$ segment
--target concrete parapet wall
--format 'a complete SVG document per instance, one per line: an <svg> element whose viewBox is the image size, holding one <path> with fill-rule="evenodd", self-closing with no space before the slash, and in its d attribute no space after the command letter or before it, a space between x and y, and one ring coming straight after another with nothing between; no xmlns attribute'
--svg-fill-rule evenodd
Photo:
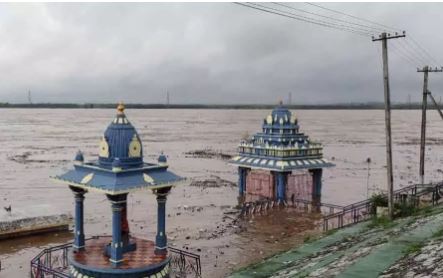
<svg viewBox="0 0 443 278"><path fill-rule="evenodd" d="M63 214L59 215L56 215L33 217L14 219L0 221L0 239L4 239L46 232L53 231L68 230L69 226L72 221L72 217L67 214Z"/></svg>

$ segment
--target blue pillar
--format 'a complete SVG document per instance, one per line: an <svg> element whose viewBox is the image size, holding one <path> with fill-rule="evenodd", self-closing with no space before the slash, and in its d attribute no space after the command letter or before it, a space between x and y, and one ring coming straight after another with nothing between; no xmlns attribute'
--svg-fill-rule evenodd
<svg viewBox="0 0 443 278"><path fill-rule="evenodd" d="M277 201L280 203L282 203L286 201L286 176L287 174L283 172L277 172L276 174L277 192Z"/></svg>
<svg viewBox="0 0 443 278"><path fill-rule="evenodd" d="M123 251L122 228L122 212L125 205L126 207L127 194L123 194L119 195L109 195L106 197L111 201L112 215L112 241L110 245L109 251L110 261L114 266L120 265L123 261Z"/></svg>
<svg viewBox="0 0 443 278"><path fill-rule="evenodd" d="M242 197L244 196L246 189L246 181L247 169L245 168L239 167L238 170L239 180L238 184L239 190L239 196Z"/></svg>
<svg viewBox="0 0 443 278"><path fill-rule="evenodd" d="M75 214L74 241L73 246L76 251L84 250L85 246L84 225L84 206L83 208L84 200L84 195L86 192L85 190L70 186L72 187L70 187L74 194L75 202Z"/></svg>
<svg viewBox="0 0 443 278"><path fill-rule="evenodd" d="M155 193L157 196L157 203L158 207L157 212L157 232L155 246L155 254L160 255L165 255L167 252L167 247L166 224L166 206L167 194L169 193L170 187L157 190Z"/></svg>
<svg viewBox="0 0 443 278"><path fill-rule="evenodd" d="M311 170L312 175L313 177L312 200L315 202L320 203L321 198L322 182L322 170L321 168L319 169L315 169Z"/></svg>

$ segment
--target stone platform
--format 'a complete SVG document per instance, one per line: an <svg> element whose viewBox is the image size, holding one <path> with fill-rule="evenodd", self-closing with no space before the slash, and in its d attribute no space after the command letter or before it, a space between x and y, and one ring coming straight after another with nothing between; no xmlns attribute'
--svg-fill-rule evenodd
<svg viewBox="0 0 443 278"><path fill-rule="evenodd" d="M123 263L115 268L104 253L105 246L113 240L110 236L103 236L86 241L85 249L81 251L71 251L68 257L72 277L88 277L92 278L105 277L113 278L122 277L155 277L153 278L169 277L169 257L166 255L157 255L154 253L155 247L153 241L136 238L130 238L137 244L137 250L123 254Z"/></svg>

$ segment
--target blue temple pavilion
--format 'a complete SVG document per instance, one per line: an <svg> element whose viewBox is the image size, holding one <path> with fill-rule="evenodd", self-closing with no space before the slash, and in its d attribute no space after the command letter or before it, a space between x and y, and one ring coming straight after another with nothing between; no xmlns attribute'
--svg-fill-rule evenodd
<svg viewBox="0 0 443 278"><path fill-rule="evenodd" d="M165 223L166 198L172 186L183 179L169 171L166 156L162 154L158 157L158 163L148 163L143 161L143 147L139 136L136 130L126 117L124 111L124 106L121 102L117 109L117 114L102 136L99 147L99 155L97 160L86 162L82 153L78 152L75 158L73 169L61 175L54 177L55 180L67 184L74 194L75 202L75 217L74 242L72 250L68 257L71 277L105 277L109 278L126 277L169 277L169 261ZM127 197L130 192L143 189L151 190L157 197L157 233L154 241L134 237L130 235L127 217ZM85 241L83 204L85 195L89 190L105 194L111 205L112 217L112 236L101 236Z"/></svg>
<svg viewBox="0 0 443 278"><path fill-rule="evenodd" d="M262 194L264 198L271 198L281 203L285 203L288 197L286 194L288 190L288 177L295 171L301 170L308 171L310 178L312 175L312 197L311 201L320 200L322 183L322 168L335 166L323 157L321 144L313 141L306 135L300 132L297 117L280 103L264 120L262 127L262 131L245 140L241 141L238 149L239 153L230 162L238 167L239 183L238 181L240 199L250 192L262 187L269 182L269 190ZM248 179L248 176L253 174L257 170L263 172L267 172L270 178L265 180L259 181L257 186L253 183L254 179Z"/></svg>

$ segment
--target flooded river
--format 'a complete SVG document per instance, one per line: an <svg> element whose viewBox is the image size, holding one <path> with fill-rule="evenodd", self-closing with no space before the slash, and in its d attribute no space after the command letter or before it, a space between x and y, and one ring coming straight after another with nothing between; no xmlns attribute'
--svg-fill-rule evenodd
<svg viewBox="0 0 443 278"><path fill-rule="evenodd" d="M32 210L34 204L50 204L55 213L73 213L73 196L67 187L49 180L49 176L66 171L70 166L77 150L83 150L86 159L92 159L98 156L98 144L103 132L114 116L115 109L66 110L62 109L3 109L0 119L0 208L11 205L12 209ZM237 202L237 189L229 185L218 187L183 186L174 188L168 198L167 209L167 227L169 244L201 255L204 277L223 277L233 270L302 242L314 227L314 218L288 210L272 211L266 216L256 216L234 225L228 213ZM126 116L138 130L143 142L145 160L154 161L162 150L168 157L169 165L174 172L188 178L202 180L216 177L236 182L236 169L220 157L198 157L186 153L206 149L233 155L240 139L247 134L251 135L260 130L263 118L271 111L265 110L136 110L126 109ZM344 205L364 199L372 192L385 188L386 181L385 158L384 111L332 110L296 110L302 131L324 144L325 157L335 163L337 167L324 170L322 202ZM408 111L393 111L394 175L395 187L401 187L417 181L418 167L420 110ZM29 261L43 247L70 241L72 234L56 234L0 242L1 277L27 277L29 272ZM141 237L154 238L156 227L156 201L151 192L141 191L128 196L128 214L132 233ZM426 169L428 182L443 180L443 122L435 111L429 111L428 116L428 137ZM105 196L97 193L87 193L85 201L85 229L87 235L110 234L111 210ZM366 158L372 159L369 166Z"/></svg>

